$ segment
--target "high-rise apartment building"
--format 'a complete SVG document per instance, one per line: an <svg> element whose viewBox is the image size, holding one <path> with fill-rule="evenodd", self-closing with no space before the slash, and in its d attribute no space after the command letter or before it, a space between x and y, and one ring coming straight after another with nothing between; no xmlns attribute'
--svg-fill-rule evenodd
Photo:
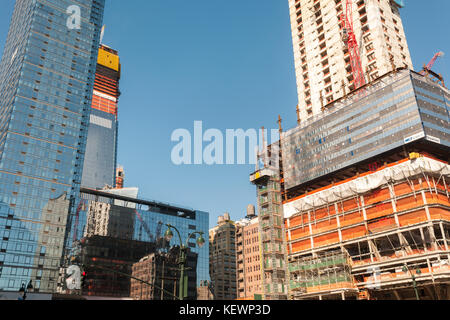
<svg viewBox="0 0 450 320"><path fill-rule="evenodd" d="M121 66L118 52L102 44L99 49L92 101L88 135L82 180L82 185L87 188L100 189L106 186L115 187L116 178L118 116L118 100L120 95L119 86L119 82L121 74Z"/></svg>
<svg viewBox="0 0 450 320"><path fill-rule="evenodd" d="M233 300L237 298L236 281L236 250L235 246L236 234L236 228L234 223L230 218L230 214L226 213L224 215L219 217L217 226L209 230L209 235L210 255L209 253L210 276L213 288L214 300Z"/></svg>
<svg viewBox="0 0 450 320"><path fill-rule="evenodd" d="M351 7L353 30L358 44L362 70L366 84L396 68L403 67L413 68L411 59L399 11L400 7L399 3L391 0L289 0L291 22L300 115L302 120L321 113L323 107L344 96L350 91L355 89L351 57L350 53L344 39L344 24L341 20L342 15L347 13L347 1Z"/></svg>
<svg viewBox="0 0 450 320"><path fill-rule="evenodd" d="M66 227L71 216L69 208L76 208L82 173L95 71L104 6L104 0L67 1L17 0L0 66L0 271L0 291L17 291L22 285L32 279L35 292L51 293L55 291L64 246L70 230Z"/></svg>
<svg viewBox="0 0 450 320"><path fill-rule="evenodd" d="M238 299L247 300L245 299L252 300L261 299L263 292L263 275L261 265L262 263L260 246L262 245L259 230L259 219L255 213L255 208L253 205L249 205L247 212L247 216L243 219L236 222L236 263L237 297Z"/></svg>

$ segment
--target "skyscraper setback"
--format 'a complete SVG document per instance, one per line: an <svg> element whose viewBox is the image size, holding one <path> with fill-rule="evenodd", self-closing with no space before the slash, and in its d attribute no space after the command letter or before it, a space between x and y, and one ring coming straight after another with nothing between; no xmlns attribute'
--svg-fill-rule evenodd
<svg viewBox="0 0 450 320"><path fill-rule="evenodd" d="M348 30L344 30L343 15L351 13L348 18L352 20L354 32L359 49L358 53L365 83L370 82L392 70L393 66L413 68L411 59L399 11L400 6L397 2L389 0L360 0L356 1L336 0L323 1L315 0L289 0L291 22L297 82L300 118L306 119L321 112L324 106L344 96L350 91L355 89L354 76L352 70L351 54L344 40Z"/></svg>
<svg viewBox="0 0 450 320"><path fill-rule="evenodd" d="M105 186L114 187L116 182L117 150L118 114L119 82L121 74L121 67L118 52L105 45L101 45L99 50L92 102L92 106L86 150L82 180L82 186L95 189L105 188Z"/></svg>
<svg viewBox="0 0 450 320"><path fill-rule="evenodd" d="M69 208L76 208L79 194L87 134L96 62L99 44L100 28L103 18L104 0L67 1L17 0L0 66L0 253L0 289L7 291L17 291L22 284L32 280L35 292L54 292L65 242L68 238L70 215ZM69 26L67 10L71 5L81 7L81 29Z"/></svg>

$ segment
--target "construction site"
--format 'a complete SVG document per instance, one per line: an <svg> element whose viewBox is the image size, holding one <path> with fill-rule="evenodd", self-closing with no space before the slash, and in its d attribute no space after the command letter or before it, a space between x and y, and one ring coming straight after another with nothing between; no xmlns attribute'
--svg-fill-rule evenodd
<svg viewBox="0 0 450 320"><path fill-rule="evenodd" d="M340 103L327 109L323 115L282 134L281 150L277 144L266 147L260 156L264 166L250 178L258 187L261 220L270 212L270 223L277 217L277 207L282 201L290 290L289 294L292 299L407 299L418 297L422 299L450 299L450 237L449 168L448 107L449 95L447 88L421 75L408 70L396 70L363 91L349 97L344 111ZM270 250L263 253L282 257L282 249L275 252ZM274 192L269 205L264 195L270 190ZM283 241L276 231L270 241ZM276 223L269 227L275 230ZM393 89L389 86L400 86Z"/></svg>
<svg viewBox="0 0 450 320"><path fill-rule="evenodd" d="M433 299L450 299L448 287L450 279L449 225L450 219L448 188L446 184L450 171L448 164L423 155L411 153L410 158L386 165L373 172L368 172L311 192L285 205L286 223L292 287L292 295L299 298L332 296L339 293L344 297L368 297L401 299L409 297L412 293L412 279L409 270L415 274L417 285L422 291L421 296ZM306 272L313 268L316 272ZM334 274L338 270L338 277Z"/></svg>
<svg viewBox="0 0 450 320"><path fill-rule="evenodd" d="M297 127L284 132L279 118L280 141L269 145L262 144L255 173L251 174L250 181L257 186L264 264L262 272L265 299L321 300L450 300L450 168L449 164L450 144L449 104L450 94L441 75L431 69L443 52L437 53L421 72L412 71L407 64L399 66L391 55L389 71L371 78L363 70L364 60L359 56L358 43L351 40L359 33L370 34L370 29L354 30L352 14L373 2L347 0L342 14L343 1L335 1L336 10L340 9L340 28L344 30L351 83L342 83L342 90L330 100L318 99L319 111L308 112L306 118L301 105L297 109ZM296 27L302 20L302 8L307 6L307 1L291 1L291 14L296 20ZM393 13L401 7L400 2L382 1L379 7L390 5ZM321 7L335 2L313 1L316 17ZM279 219L285 222L281 225L276 224Z"/></svg>

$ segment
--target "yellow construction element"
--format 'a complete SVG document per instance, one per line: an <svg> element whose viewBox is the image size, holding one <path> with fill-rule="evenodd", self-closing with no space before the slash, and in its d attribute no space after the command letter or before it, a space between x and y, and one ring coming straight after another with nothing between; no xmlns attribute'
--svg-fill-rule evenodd
<svg viewBox="0 0 450 320"><path fill-rule="evenodd" d="M99 48L98 61L96 62L101 65L119 72L120 65L120 61L119 56L111 53L101 48Z"/></svg>
<svg viewBox="0 0 450 320"><path fill-rule="evenodd" d="M411 160L418 159L422 156L418 153L410 153L409 156L410 161Z"/></svg>

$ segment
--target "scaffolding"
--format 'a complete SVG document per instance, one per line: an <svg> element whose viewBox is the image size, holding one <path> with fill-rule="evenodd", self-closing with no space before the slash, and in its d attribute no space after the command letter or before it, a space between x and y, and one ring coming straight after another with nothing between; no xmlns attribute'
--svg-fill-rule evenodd
<svg viewBox="0 0 450 320"><path fill-rule="evenodd" d="M450 282L450 234L450 215L449 190L450 167L447 163L417 154L411 154L410 158L386 165L373 172L359 175L341 183L325 187L285 203L284 208L286 223L289 256L292 261L302 261L306 256L316 258L329 251L340 250L350 257L351 273L359 290L375 292L384 289L404 285L411 279L401 269L407 264L420 271L421 285L430 290L430 286L447 286ZM311 284L300 286L298 274L294 264L290 264L291 290L297 290L295 297L300 299L314 295L310 288ZM319 296L328 291L327 287L321 287L323 280L312 279L320 284L314 288Z"/></svg>
<svg viewBox="0 0 450 320"><path fill-rule="evenodd" d="M292 295L303 298L318 294L323 295L340 294L357 296L358 291L351 270L351 261L350 257L346 252L339 251L325 252L315 257L311 256L296 259L289 263L290 281L290 287Z"/></svg>
<svg viewBox="0 0 450 320"><path fill-rule="evenodd" d="M262 168L256 171L250 178L251 182L257 186L257 194L259 210L259 225L261 256L261 277L263 280L262 286L265 300L286 300L288 297L288 281L286 248L283 210L282 201L282 172L280 172L280 149L278 143L268 147L264 147L263 152L258 155L258 162L262 163Z"/></svg>

